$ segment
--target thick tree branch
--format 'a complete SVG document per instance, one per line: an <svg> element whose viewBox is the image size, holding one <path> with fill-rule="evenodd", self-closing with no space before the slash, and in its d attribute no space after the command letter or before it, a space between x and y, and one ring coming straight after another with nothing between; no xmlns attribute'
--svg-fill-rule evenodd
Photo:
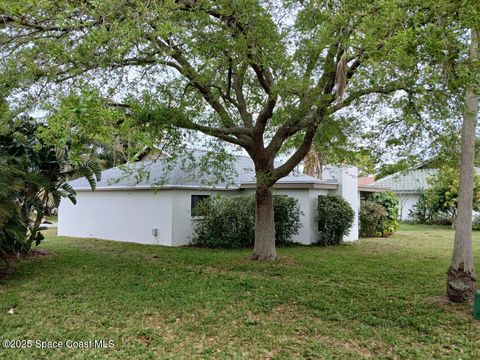
<svg viewBox="0 0 480 360"><path fill-rule="evenodd" d="M302 143L288 160L284 162L284 164L273 170L272 174L272 178L275 182L279 179L288 175L298 164L298 163L304 159L310 149L318 127L318 124L313 124L307 129L303 139Z"/></svg>
<svg viewBox="0 0 480 360"><path fill-rule="evenodd" d="M25 17L18 17L6 14L3 15L0 15L0 23L7 24L14 26L19 25L25 28L34 29L39 30L45 32L51 31L62 32L69 32L81 30L87 28L93 27L102 23L105 20L102 18L88 22L82 21L72 25L68 26L49 25L43 23L49 21L44 19L44 22L40 22L30 20Z"/></svg>
<svg viewBox="0 0 480 360"><path fill-rule="evenodd" d="M243 83L246 70L246 66L242 65L239 70L233 73L233 82L232 84L238 104L238 109L242 119L245 127L252 128L253 126L252 114L247 110L247 103L243 91Z"/></svg>
<svg viewBox="0 0 480 360"><path fill-rule="evenodd" d="M266 149L270 156L275 156L287 138L306 128L311 127L317 119L322 118L326 108L333 102L332 90L334 89L336 71L335 56L338 51L338 43L336 40L330 47L325 60L324 72L318 81L314 89L303 97L299 106L299 112L296 116L289 119L277 130ZM306 103L311 102L307 107Z"/></svg>
<svg viewBox="0 0 480 360"><path fill-rule="evenodd" d="M248 150L252 145L250 136L239 136L247 134L243 131L249 129L241 128L227 128L229 129L221 128L214 128L209 126L205 126L194 123L188 122L190 123L182 123L179 127L186 129L192 130L199 131L207 135L213 136L223 140L243 147ZM236 137L230 136L232 135L236 135Z"/></svg>
<svg viewBox="0 0 480 360"><path fill-rule="evenodd" d="M170 39L163 39L148 33L148 37L156 43L160 50L165 51L170 53L170 55L178 64L176 68L180 74L187 78L192 84L201 94L202 96L212 108L216 111L220 118L223 125L228 128L235 127L235 123L231 118L227 111L214 95L210 86L202 81L201 77L187 59L179 47L174 44ZM149 24L155 32L156 27L152 24Z"/></svg>
<svg viewBox="0 0 480 360"><path fill-rule="evenodd" d="M330 107L327 111L327 115L330 115L348 106L358 99L366 95L373 94L390 94L402 90L408 91L408 88L402 83L398 82L394 82L385 87L377 86L363 89L352 93L346 98L342 101Z"/></svg>

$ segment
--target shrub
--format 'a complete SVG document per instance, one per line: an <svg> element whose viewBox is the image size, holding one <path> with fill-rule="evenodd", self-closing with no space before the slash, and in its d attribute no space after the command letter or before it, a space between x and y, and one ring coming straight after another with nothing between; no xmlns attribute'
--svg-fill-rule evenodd
<svg viewBox="0 0 480 360"><path fill-rule="evenodd" d="M442 213L435 215L430 223L430 224L434 225L445 226L449 226L453 228L454 226L454 224L451 217L445 214L440 214Z"/></svg>
<svg viewBox="0 0 480 360"><path fill-rule="evenodd" d="M409 215L413 223L418 224L440 225L445 226L452 226L453 222L453 218L449 213L445 212L439 211L437 205L432 206L429 201L432 201L432 194L428 190L420 192L419 200L414 204L409 212Z"/></svg>
<svg viewBox="0 0 480 360"><path fill-rule="evenodd" d="M447 223L454 224L457 216L457 212L459 188L459 174L458 169L445 167L441 169L435 174L428 179L429 188L426 192L426 199L430 210L434 217L432 223L437 223L440 217L442 223ZM474 193L472 205L474 211L480 211L480 176L476 175L474 178L473 191ZM444 220L448 217L449 221Z"/></svg>
<svg viewBox="0 0 480 360"><path fill-rule="evenodd" d="M428 224L432 223L433 218L433 214L428 204L426 193L425 191L421 191L419 195L419 200L412 207L409 212L409 216L412 220L413 223L420 224Z"/></svg>
<svg viewBox="0 0 480 360"><path fill-rule="evenodd" d="M255 229L255 196L234 196L232 197L213 197L200 202L196 210L203 216L195 218L194 223L195 236L193 240L193 245L203 246L211 248L222 248L229 249L247 247L252 247L254 243ZM276 234L276 245L282 245L290 243L293 235L298 234L298 230L301 226L300 219L300 209L297 200L286 196L274 195L274 211Z"/></svg>
<svg viewBox="0 0 480 360"><path fill-rule="evenodd" d="M374 193L367 202L373 202L378 204L384 207L387 213L387 219L383 222L381 231L383 236L393 234L399 227L398 214L399 216L399 200L397 194L388 190L387 192L382 192Z"/></svg>
<svg viewBox="0 0 480 360"><path fill-rule="evenodd" d="M480 229L480 216L476 214L472 220L472 230L477 231L479 231Z"/></svg>
<svg viewBox="0 0 480 360"><path fill-rule="evenodd" d="M372 201L367 201L362 203L359 216L360 224L360 237L372 237L383 236L384 223L387 221L388 217L387 211L384 206Z"/></svg>
<svg viewBox="0 0 480 360"><path fill-rule="evenodd" d="M28 174L14 164L7 162L13 158L5 156L0 149L0 257L7 266L9 265L7 258L7 254L18 254L27 241L29 215L28 211L20 200L25 190L25 180Z"/></svg>
<svg viewBox="0 0 480 360"><path fill-rule="evenodd" d="M196 212L203 216L195 218L194 225L195 235L194 244L211 248L237 248L249 246L254 236L254 218L252 215L252 208L254 205L254 199L250 197L239 196L230 198L222 197L214 197L203 200L197 205Z"/></svg>
<svg viewBox="0 0 480 360"><path fill-rule="evenodd" d="M339 244L342 240L343 236L348 234L354 220L354 212L350 205L339 195L330 194L325 196L321 194L318 198L317 209L317 218L319 235L318 244L326 246Z"/></svg>
<svg viewBox="0 0 480 360"><path fill-rule="evenodd" d="M274 214L276 234L276 245L285 245L290 243L293 236L298 234L298 231L301 226L300 218L301 212L297 199L291 197L279 195L274 195Z"/></svg>

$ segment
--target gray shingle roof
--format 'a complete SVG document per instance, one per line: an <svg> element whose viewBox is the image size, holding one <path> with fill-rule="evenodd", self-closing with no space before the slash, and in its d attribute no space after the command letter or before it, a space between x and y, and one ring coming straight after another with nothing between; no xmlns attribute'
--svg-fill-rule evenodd
<svg viewBox="0 0 480 360"><path fill-rule="evenodd" d="M255 180L254 166L252 161L249 157L241 156L235 156L229 170L216 170L215 166L202 165L203 171L199 171L200 164L196 161L207 153L196 150L194 154L193 161L186 157L178 158L174 161L170 159L159 159L155 161L150 160L131 163L121 167L117 167L103 171L101 180L97 184L97 189L133 188L140 189L159 187L177 187L231 189L239 189L241 185L254 184ZM279 184L289 183L316 184L337 184L335 180L324 181L302 174L292 174L278 181ZM76 190L89 189L89 184L83 177L70 182L71 186Z"/></svg>
<svg viewBox="0 0 480 360"><path fill-rule="evenodd" d="M428 188L429 186L427 180L429 177L437 173L439 169L417 169L408 171L401 172L390 175L375 182L374 185L379 187L388 188L396 192L414 193L419 192Z"/></svg>

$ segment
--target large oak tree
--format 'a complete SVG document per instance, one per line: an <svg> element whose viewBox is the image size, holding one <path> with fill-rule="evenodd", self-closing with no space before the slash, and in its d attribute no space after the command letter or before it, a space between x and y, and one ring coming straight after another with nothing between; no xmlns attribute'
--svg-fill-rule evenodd
<svg viewBox="0 0 480 360"><path fill-rule="evenodd" d="M350 118L350 109L356 108L357 125L364 126L357 118L380 104L405 107L415 104L447 103L448 93L438 84L445 58L454 62L459 54L455 50L458 40L445 19L454 12L450 1L389 0L343 1L166 0L162 1L122 0L94 1L21 1L5 0L0 5L0 20L5 27L0 36L0 50L4 57L4 85L36 92L55 89L64 94L80 84L98 89L108 106L137 109L142 107L143 121L160 123L165 131L180 128L204 133L245 149L254 162L257 182L254 259L276 259L275 238L271 188L277 181L291 172L307 154L315 138L333 139L343 135ZM277 155L289 146L288 157L280 164L275 162Z"/></svg>

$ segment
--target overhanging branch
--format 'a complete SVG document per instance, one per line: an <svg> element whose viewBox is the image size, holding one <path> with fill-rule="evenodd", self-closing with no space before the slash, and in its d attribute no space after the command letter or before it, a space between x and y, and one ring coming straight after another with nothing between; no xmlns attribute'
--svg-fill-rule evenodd
<svg viewBox="0 0 480 360"><path fill-rule="evenodd" d="M379 86L362 89L352 93L346 98L342 101L337 103L329 108L327 111L327 115L330 115L350 105L355 101L364 96L372 94L382 94L386 95L391 94L397 91L403 90L408 91L405 84L396 82L389 85L390 86L383 87Z"/></svg>

